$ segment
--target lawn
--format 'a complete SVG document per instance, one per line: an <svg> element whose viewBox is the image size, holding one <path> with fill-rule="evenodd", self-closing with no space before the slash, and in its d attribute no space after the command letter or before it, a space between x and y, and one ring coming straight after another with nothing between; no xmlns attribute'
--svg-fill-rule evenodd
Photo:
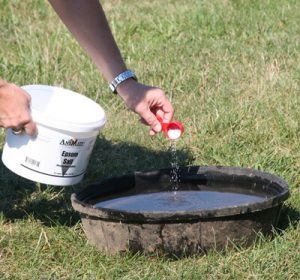
<svg viewBox="0 0 300 280"><path fill-rule="evenodd" d="M248 167L272 173L281 177L289 183L291 194L283 209L277 230L273 239L261 237L249 248L235 248L222 253L211 251L207 255L176 260L131 254L107 256L88 244L78 214L71 208L70 195L92 181L137 170L170 166L170 142L161 134L154 138L148 137L148 128L141 125L137 116L126 108L119 97L110 93L107 84L90 60L69 33L46 1L0 0L0 77L20 85L40 83L65 87L87 96L99 103L105 110L108 120L107 125L99 135L83 182L73 187L56 187L35 183L13 174L0 161L0 279L239 279L300 279L300 195L299 191L300 177L299 123L300 115L300 26L299 22L300 0L204 0L102 1L113 32L128 66L135 71L140 81L162 87L170 98L176 110L175 117L185 124L185 134L177 144L180 165L218 165ZM0 128L0 153L5 140L5 130Z"/></svg>

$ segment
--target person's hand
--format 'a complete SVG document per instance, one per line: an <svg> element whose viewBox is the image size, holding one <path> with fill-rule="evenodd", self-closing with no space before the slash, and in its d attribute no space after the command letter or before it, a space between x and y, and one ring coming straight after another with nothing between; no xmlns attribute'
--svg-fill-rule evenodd
<svg viewBox="0 0 300 280"><path fill-rule="evenodd" d="M119 85L117 89L118 93L122 98L128 107L135 112L141 117L141 121L145 124L150 126L150 134L152 136L161 131L162 127L156 116L160 116L164 122L169 122L173 119L174 110L172 105L166 96L162 89L141 84L132 79L128 79Z"/></svg>
<svg viewBox="0 0 300 280"><path fill-rule="evenodd" d="M0 127L11 128L16 131L23 130L27 134L32 136L37 133L37 128L31 117L30 110L30 104L31 98L29 94L21 88L12 83L8 83L4 81L0 81Z"/></svg>

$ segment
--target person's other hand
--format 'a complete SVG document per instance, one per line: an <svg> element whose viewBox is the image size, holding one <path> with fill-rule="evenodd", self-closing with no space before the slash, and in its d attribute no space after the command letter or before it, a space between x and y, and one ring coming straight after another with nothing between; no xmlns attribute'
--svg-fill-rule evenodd
<svg viewBox="0 0 300 280"><path fill-rule="evenodd" d="M117 89L118 93L122 98L128 107L135 112L141 117L141 121L145 124L150 126L150 134L152 136L161 131L162 127L156 116L160 116L163 120L163 122L170 122L172 119L174 114L174 110L172 105L166 96L162 89L141 84L132 79L128 79L119 85Z"/></svg>
<svg viewBox="0 0 300 280"><path fill-rule="evenodd" d="M31 96L25 91L19 87L14 84L3 81L0 81L0 127L11 128L16 131L23 130L27 134L32 136L37 133L37 128L31 117L30 110L30 106Z"/></svg>

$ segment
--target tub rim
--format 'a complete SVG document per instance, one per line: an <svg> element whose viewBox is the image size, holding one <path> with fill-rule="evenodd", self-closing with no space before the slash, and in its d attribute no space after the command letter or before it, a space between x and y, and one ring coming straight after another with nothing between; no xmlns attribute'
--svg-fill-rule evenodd
<svg viewBox="0 0 300 280"><path fill-rule="evenodd" d="M162 174L169 172L173 168L153 169L138 171L119 176L109 177L97 182L90 184L78 193L72 193L71 198L72 207L83 216L93 219L98 219L128 223L155 223L178 222L187 222L203 220L220 219L225 219L226 217L244 215L261 211L279 206L288 198L290 194L287 182L277 176L267 172L260 171L255 169L229 166L187 166L179 168L181 171L194 176L208 176L212 181L212 175L216 178L219 176L232 176L233 179L247 178L263 180L269 183L268 187L273 186L279 189L279 193L260 202L245 204L238 206L211 209L205 210L165 212L156 211L154 212L130 212L104 208L95 208L90 204L86 202L81 198L89 189L96 188L115 180L126 179L130 180L136 176L158 172Z"/></svg>

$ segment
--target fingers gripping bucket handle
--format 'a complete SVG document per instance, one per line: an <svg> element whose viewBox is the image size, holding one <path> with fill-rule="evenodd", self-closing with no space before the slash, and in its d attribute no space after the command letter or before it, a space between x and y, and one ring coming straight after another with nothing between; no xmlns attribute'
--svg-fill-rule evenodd
<svg viewBox="0 0 300 280"><path fill-rule="evenodd" d="M104 127L106 120L105 114L102 108L96 103L90 99L84 96L72 91L60 88L41 85L33 85L22 87L32 96L32 105L31 107L33 120L37 123L38 134L35 138L24 134L20 135L13 134L11 129L7 129L7 134L2 156L3 163L12 171L21 176L30 180L47 184L65 186L79 183L83 178L99 131ZM72 104L72 106L66 106L66 104Z"/></svg>

